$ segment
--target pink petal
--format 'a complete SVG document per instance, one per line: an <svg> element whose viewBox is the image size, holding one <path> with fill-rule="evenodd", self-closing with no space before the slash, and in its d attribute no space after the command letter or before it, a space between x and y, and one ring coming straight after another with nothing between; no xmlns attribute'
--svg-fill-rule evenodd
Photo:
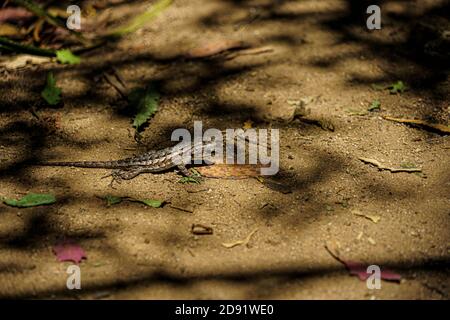
<svg viewBox="0 0 450 320"><path fill-rule="evenodd" d="M53 247L53 251L57 257L58 261L62 262L65 261L71 261L77 264L79 264L82 260L83 259L87 259L87 257L84 251L79 245L69 242L63 242L58 244Z"/></svg>

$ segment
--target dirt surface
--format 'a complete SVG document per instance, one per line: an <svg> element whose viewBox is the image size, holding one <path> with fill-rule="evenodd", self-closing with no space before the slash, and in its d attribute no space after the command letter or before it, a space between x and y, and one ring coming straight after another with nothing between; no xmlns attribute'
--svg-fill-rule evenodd
<svg viewBox="0 0 450 320"><path fill-rule="evenodd" d="M426 19L437 20L445 10L444 1L390 1L382 5L382 29L369 33L365 27L365 1L176 1L144 29L84 55L80 66L44 65L13 71L1 70L0 89L0 196L17 198L29 192L54 193L59 201L53 205L22 209L0 205L0 298L169 299L448 299L450 291L449 269L450 249L450 137L382 119L382 115L419 119L446 124L450 121L449 78L445 62L423 53L424 44L415 26ZM29 160L111 160L170 144L171 131L177 127L192 128L194 120L203 120L203 126L222 129L242 127L245 121L252 120L254 128L280 128L280 172L273 178L292 192L284 194L253 179L207 179L201 184L180 184L177 172L141 175L110 189L103 170L27 166ZM116 90L99 77L112 66L121 74L129 89L157 82L162 96L159 110L142 133L141 145L135 142L131 125L132 113ZM349 275L344 266L326 251L324 244L339 245L342 258L391 269L404 277L400 283L383 281L381 290L368 290L365 282ZM72 291L65 289L69 262L59 263L51 248L61 238L73 239L86 251L88 259L81 262L82 290ZM235 52L202 59L185 59L185 54L199 45L226 40L244 41L255 47L271 47L267 52L246 55ZM52 69L63 92L64 106L51 109L40 97L46 73ZM162 199L171 202L162 208L152 208L131 201L108 207L101 198L107 195ZM416 165L423 173L391 173L360 161L358 157L372 158L387 166ZM310 119L317 119L322 126L292 118L292 100L306 100ZM116 17L125 12L138 12L149 3L128 1L110 8ZM400 94L390 94L388 90L374 90L370 84L388 85L401 79L410 89ZM190 227L196 222L213 228L213 235L193 235ZM247 245L226 248L222 244L244 239L257 228ZM354 210L381 218L377 223L354 214ZM379 111L365 112L374 99L382 103Z"/></svg>

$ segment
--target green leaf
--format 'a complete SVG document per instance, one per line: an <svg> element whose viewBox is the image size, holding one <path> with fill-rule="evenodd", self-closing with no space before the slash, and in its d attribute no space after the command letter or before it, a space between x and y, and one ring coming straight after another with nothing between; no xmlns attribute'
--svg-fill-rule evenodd
<svg viewBox="0 0 450 320"><path fill-rule="evenodd" d="M60 94L61 96L61 89L57 87L56 86L56 81L54 77L52 72L49 72L47 75L46 85L44 89L41 93L41 96L45 99L47 103L51 105L55 105L59 103L61 99Z"/></svg>
<svg viewBox="0 0 450 320"><path fill-rule="evenodd" d="M194 168L190 168L191 175L188 177L183 177L177 182L184 184L189 183L200 184L202 177L199 171Z"/></svg>
<svg viewBox="0 0 450 320"><path fill-rule="evenodd" d="M407 87L402 81L398 81L390 86L389 86L391 94L402 93L407 89Z"/></svg>
<svg viewBox="0 0 450 320"><path fill-rule="evenodd" d="M164 201L152 199L135 199L135 200L144 204L151 207L157 208L161 207L164 203Z"/></svg>
<svg viewBox="0 0 450 320"><path fill-rule="evenodd" d="M63 64L79 64L81 60L81 58L73 54L70 50L66 49L56 50L56 56L58 61Z"/></svg>
<svg viewBox="0 0 450 320"><path fill-rule="evenodd" d="M368 111L380 110L381 104L379 100L373 100L371 104L368 109Z"/></svg>
<svg viewBox="0 0 450 320"><path fill-rule="evenodd" d="M200 184L200 181L194 177L183 177L177 182L184 184L189 183Z"/></svg>
<svg viewBox="0 0 450 320"><path fill-rule="evenodd" d="M109 206L121 203L123 199L124 198L116 196L108 195L103 198L106 200L107 204L107 206Z"/></svg>
<svg viewBox="0 0 450 320"><path fill-rule="evenodd" d="M133 121L133 127L137 130L145 123L146 123L151 116L157 112L158 108L158 104L160 95L153 85L145 89L137 89L131 92L128 98L131 107L135 109L137 113Z"/></svg>
<svg viewBox="0 0 450 320"><path fill-rule="evenodd" d="M6 199L8 198L2 199L4 203L10 206L19 207L31 207L35 206L52 204L56 202L56 197L52 194L40 194L30 193L23 197L19 200L13 199Z"/></svg>

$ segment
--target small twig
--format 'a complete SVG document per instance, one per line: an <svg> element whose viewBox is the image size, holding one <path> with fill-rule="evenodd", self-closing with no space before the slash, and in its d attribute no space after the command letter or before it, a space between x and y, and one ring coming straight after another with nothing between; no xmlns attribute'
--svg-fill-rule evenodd
<svg viewBox="0 0 450 320"><path fill-rule="evenodd" d="M378 167L379 170L387 170L393 173L400 172L408 172L406 173L420 172L423 170L419 168L393 168L387 167L383 165L378 161L373 159L360 157L358 159L365 163L371 164L377 167Z"/></svg>
<svg viewBox="0 0 450 320"><path fill-rule="evenodd" d="M39 48L31 45L24 45L0 36L0 48L6 47L5 48L15 52L26 53L39 56L52 57L56 57L56 52L52 50Z"/></svg>
<svg viewBox="0 0 450 320"><path fill-rule="evenodd" d="M258 230L257 228L253 230L245 239L236 241L231 243L222 243L223 246L227 248L232 248L239 245L245 245L247 246L251 238L256 232Z"/></svg>
<svg viewBox="0 0 450 320"><path fill-rule="evenodd" d="M450 127L445 125L441 124L430 123L423 120L410 119L396 118L387 116L383 116L384 119L400 123L414 125L419 126L435 131L437 131L442 134L450 134Z"/></svg>

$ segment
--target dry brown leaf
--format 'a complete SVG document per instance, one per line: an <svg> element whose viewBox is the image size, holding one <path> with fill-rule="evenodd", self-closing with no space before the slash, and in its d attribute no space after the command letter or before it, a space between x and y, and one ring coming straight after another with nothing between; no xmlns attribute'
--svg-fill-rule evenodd
<svg viewBox="0 0 450 320"><path fill-rule="evenodd" d="M212 42L199 46L189 51L186 55L189 58L203 58L212 56L229 50L234 49L242 48L248 46L244 42L240 41L232 40L221 40L223 41Z"/></svg>
<svg viewBox="0 0 450 320"><path fill-rule="evenodd" d="M232 248L239 245L248 245L249 242L254 233L257 233L255 232L259 229L255 228L245 239L229 243L222 243L223 246L227 248Z"/></svg>
<svg viewBox="0 0 450 320"><path fill-rule="evenodd" d="M212 235L213 233L213 228L200 224L192 224L191 228L191 232L196 235Z"/></svg>
<svg viewBox="0 0 450 320"><path fill-rule="evenodd" d="M393 168L387 167L383 165L378 161L374 159L359 157L358 159L365 163L371 164L377 167L378 167L379 170L387 170L393 173L400 172L405 172L409 173L416 172L420 172L423 170L419 168Z"/></svg>
<svg viewBox="0 0 450 320"><path fill-rule="evenodd" d="M450 127L446 125L440 124L430 123L426 121L422 120L410 119L396 118L387 116L383 116L384 119L400 123L417 125L426 128L437 131L444 134L450 134Z"/></svg>
<svg viewBox="0 0 450 320"><path fill-rule="evenodd" d="M4 23L0 24L0 36L13 37L15 38L23 36L22 35L22 34L20 30L21 29L16 26L8 23Z"/></svg>
<svg viewBox="0 0 450 320"><path fill-rule="evenodd" d="M52 61L52 58L48 57L42 57L31 55L24 54L20 54L3 61L0 62L0 67L4 67L8 69L12 70L24 67L29 63L29 64L38 65L50 62Z"/></svg>

